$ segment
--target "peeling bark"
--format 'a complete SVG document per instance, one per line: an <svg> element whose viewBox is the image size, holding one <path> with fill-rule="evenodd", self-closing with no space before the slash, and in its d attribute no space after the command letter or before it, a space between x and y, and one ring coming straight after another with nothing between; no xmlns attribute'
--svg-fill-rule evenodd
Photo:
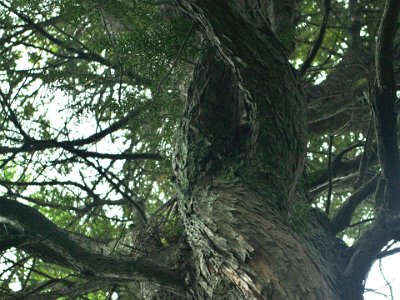
<svg viewBox="0 0 400 300"><path fill-rule="evenodd" d="M341 272L346 260L339 256L344 245L338 245L334 237L318 222L314 223L313 233L307 240L301 233L308 225L297 231L290 227L291 213L303 200L300 194L296 193L298 176L301 172L305 154L305 101L299 80L287 62L284 49L271 31L252 30L237 6L226 4L223 18L219 14L222 5L213 1L204 1L193 4L188 1L177 1L198 24L210 44L195 70L188 101L178 135L175 159L175 167L180 193L180 209L191 259L186 266L186 278L194 299L345 299L348 291ZM313 218L311 213L303 218L306 225ZM228 23L237 27L228 28Z"/></svg>

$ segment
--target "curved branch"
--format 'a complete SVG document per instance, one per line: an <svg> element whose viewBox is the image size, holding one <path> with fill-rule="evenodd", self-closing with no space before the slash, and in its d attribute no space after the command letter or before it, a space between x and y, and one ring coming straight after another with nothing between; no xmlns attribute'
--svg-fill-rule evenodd
<svg viewBox="0 0 400 300"><path fill-rule="evenodd" d="M329 15L331 8L330 3L331 5L331 0L325 0L324 3L324 14L320 29L318 36L315 41L312 48L309 53L308 56L305 61L301 67L300 72L301 76L303 77L311 65L311 64L315 58L322 44L327 27L328 23Z"/></svg>
<svg viewBox="0 0 400 300"><path fill-rule="evenodd" d="M4 197L0 197L0 222L20 233L27 238L27 242L22 249L28 252L33 251L37 255L44 258L45 260L50 258L53 262L81 272L83 275L96 278L110 278L125 280L134 280L151 281L171 289L178 290L183 288L183 283L177 271L164 264L145 257L127 257L105 256L85 247L69 237L68 233L60 228L37 211L28 206Z"/></svg>
<svg viewBox="0 0 400 300"><path fill-rule="evenodd" d="M394 249L383 251L377 255L377 259L381 259L395 254L400 253L400 248L396 248Z"/></svg>
<svg viewBox="0 0 400 300"><path fill-rule="evenodd" d="M350 285L354 288L358 289L363 286L362 283L369 271L374 261L379 257L381 250L392 238L393 234L390 225L377 222L364 233L353 247L354 252L345 270L344 275L348 278Z"/></svg>
<svg viewBox="0 0 400 300"><path fill-rule="evenodd" d="M332 229L335 234L339 233L345 229L350 225L351 219L356 208L359 204L375 191L378 181L380 174L378 174L369 181L362 186L357 190L349 197L346 200L339 209L336 215L332 218L331 223Z"/></svg>

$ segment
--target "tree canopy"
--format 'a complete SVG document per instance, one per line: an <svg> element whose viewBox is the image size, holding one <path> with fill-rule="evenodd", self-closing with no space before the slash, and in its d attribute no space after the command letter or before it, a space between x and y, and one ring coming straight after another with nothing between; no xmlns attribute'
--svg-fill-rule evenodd
<svg viewBox="0 0 400 300"><path fill-rule="evenodd" d="M0 142L0 299L128 299L145 298L144 291L158 288L182 296L186 287L181 272L185 261L181 256L186 234L180 198L186 182L174 172L176 152L189 152L179 133L188 114L197 105L209 110L211 124L220 124L212 131L220 138L213 141L216 150L192 166L193 170L202 170L203 164L219 170L218 154L238 152L249 146L226 137L227 129L218 122L228 108L225 103L210 107L200 102L186 109L188 94L203 93L207 88L190 87L196 64L214 48L224 65L248 65L247 60L254 62L249 71L236 71L243 76L266 79L282 76L273 60L282 60L274 49L281 49L300 84L298 97L305 98L304 111L293 108L290 113L299 124L305 119L304 140L293 146L295 165L306 145L306 157L301 175L295 172L288 180L298 182L289 195L303 200L279 204L283 222L301 235L307 234L310 216L316 213L350 258L346 270L363 282L373 261L398 252L396 241L400 239L398 215L386 211L399 211L399 168L396 96L400 57L397 29L398 1L363 0L285 1L226 1L205 1L200 5L198 1L106 0L14 0L0 2ZM241 46L231 36L246 36L247 27L224 29L236 17L231 6L257 16L251 22L272 36L270 49L261 49L267 56L233 60ZM230 95L228 89L236 85L223 72L211 82L222 86L218 95ZM234 136L247 136L248 128L238 126ZM267 113L265 119L267 135L275 135L276 131L268 132L270 117ZM216 63L206 70L218 74L220 66ZM395 231L385 231L382 222L393 227ZM210 20L202 16L215 9ZM227 4L227 16L219 9ZM203 145L199 143L194 150L201 152ZM282 154L282 160L290 160L291 156ZM356 254L363 250L369 258ZM218 44L228 45L222 51ZM294 132L302 126L294 124Z"/></svg>

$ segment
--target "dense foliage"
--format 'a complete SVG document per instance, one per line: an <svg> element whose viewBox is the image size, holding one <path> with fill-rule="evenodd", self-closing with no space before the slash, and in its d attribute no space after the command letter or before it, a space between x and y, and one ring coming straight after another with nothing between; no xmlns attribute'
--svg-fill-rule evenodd
<svg viewBox="0 0 400 300"><path fill-rule="evenodd" d="M120 1L98 0L13 0L0 2L0 105L0 201L13 200L35 209L69 234L71 239L101 250L103 254L150 255L157 249L171 247L182 239L182 226L179 219L172 162L175 131L181 118L187 91L195 64L207 44L200 35L197 25L171 5L144 0ZM380 171L370 97L374 79L374 55L377 32L384 5L383 1L359 0L307 1L298 2L295 16L296 30L280 37L283 43L292 47L288 54L293 65L303 77L304 89L309 105L309 134L306 165L301 182L309 204L296 206L296 215L289 221L299 232L312 206L333 219L349 200L359 198L346 222L339 218L334 224L337 236L350 245L360 237L374 220L374 193ZM32 240L22 237L0 224L1 280L0 298L4 299L46 294L49 300L57 297L91 299L131 298L138 285L125 285L123 278L93 280L83 271L61 263L47 254L41 255L40 249L29 247Z"/></svg>

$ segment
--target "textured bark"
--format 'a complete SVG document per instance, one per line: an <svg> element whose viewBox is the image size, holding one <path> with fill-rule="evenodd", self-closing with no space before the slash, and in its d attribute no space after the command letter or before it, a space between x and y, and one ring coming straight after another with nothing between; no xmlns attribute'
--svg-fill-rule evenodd
<svg viewBox="0 0 400 300"><path fill-rule="evenodd" d="M297 220L291 217L302 204L303 199L298 191L297 182L302 169L305 152L305 99L297 77L287 62L284 49L271 32L252 29L236 6L225 5L224 18L218 18L221 7L213 1L201 1L194 5L185 1L177 1L202 28L202 32L210 42L210 48L206 51L195 70L188 101L178 135L176 151L175 167L180 193L180 209L190 253L186 268L191 297L198 299L346 299L350 294L346 286L342 272L347 261L346 255L342 256L345 249L314 216L310 210L303 217ZM361 296L352 294L349 299L356 299ZM307 231L308 238L303 237L302 230ZM235 28L228 28L227 24L236 24Z"/></svg>
<svg viewBox="0 0 400 300"><path fill-rule="evenodd" d="M393 47L387 47L388 41L393 45L395 30L390 25L396 23L399 7L395 0L387 0L398 9L386 9L376 52L378 83L370 94L375 112L378 158L375 154L372 139L365 148L370 152L361 159L341 160L351 147L337 155L326 172L305 186L299 184L306 153L307 129L312 134L332 134L351 120L351 128L363 128L366 123L371 123L368 105L359 99L365 97L373 66L372 54L363 53L366 47L360 40L361 23L356 0L350 0L349 50L322 84L306 87L287 60L293 49L296 18L296 0L171 0L176 5L162 15L168 18L183 17L193 22L190 32L197 30L204 47L188 92L182 92L182 98L188 98L177 136L174 166L179 196L179 207L184 236L173 240L166 248L153 232L143 209L125 198L121 201L136 207L143 220L124 247L116 249L118 243L97 245L87 238L62 230L31 207L0 196L0 251L15 247L35 257L79 272L88 281L38 295L38 299L69 297L115 284L128 287L118 295L122 299L132 299L134 295L144 299L322 299L362 299L365 277L374 260L386 254L380 250L389 241L400 237L400 221L398 216L399 164L395 82L393 71ZM79 140L38 140L30 138L11 112L9 118L25 140L21 147L0 146L0 154L25 152L30 153L51 149L63 149L82 158L133 159L160 159L158 154L113 154L84 151L78 148L100 140L125 126L141 109L129 112L120 120L100 132ZM368 179L367 165L375 167L379 162L383 173L360 187L343 204L331 220L310 208L305 196L316 197L326 186L346 188L345 182L354 187ZM357 206L370 196L376 190L376 220L350 249L334 236L349 226ZM24 15L17 14L26 24L55 44L83 59L97 61L114 69L113 64L102 58L64 44ZM99 6L106 31L116 35L128 29L122 19L115 18L103 2ZM98 204L108 205L85 185L63 181L50 181L37 186L72 185L83 190ZM144 78L127 73L145 88L152 85ZM12 186L29 186L33 183L13 182ZM126 7L135 9L135 2L125 1ZM15 294L15 298L27 296Z"/></svg>
<svg viewBox="0 0 400 300"><path fill-rule="evenodd" d="M259 175L257 168L263 168L242 156L241 149L245 149L248 133L241 132L237 109L229 109L235 101L235 92L234 83L223 70L229 69L219 61L209 61L213 58L208 55L198 66L190 93L192 97L188 105L179 143L180 150L177 154L176 166L181 190L181 211L191 252L192 261L188 263L188 273L187 278L192 288L192 296L198 299L224 298L229 299L298 299L345 299L343 279L340 274L340 266L336 265L340 259L340 247L328 249L318 249L287 224L289 218L278 202L287 200L290 193L277 190L278 179ZM285 150L279 149L276 144L271 144L277 155ZM335 239L325 236L327 244L335 243ZM319 237L318 242L320 247L325 247ZM202 101L210 101L209 106Z"/></svg>

